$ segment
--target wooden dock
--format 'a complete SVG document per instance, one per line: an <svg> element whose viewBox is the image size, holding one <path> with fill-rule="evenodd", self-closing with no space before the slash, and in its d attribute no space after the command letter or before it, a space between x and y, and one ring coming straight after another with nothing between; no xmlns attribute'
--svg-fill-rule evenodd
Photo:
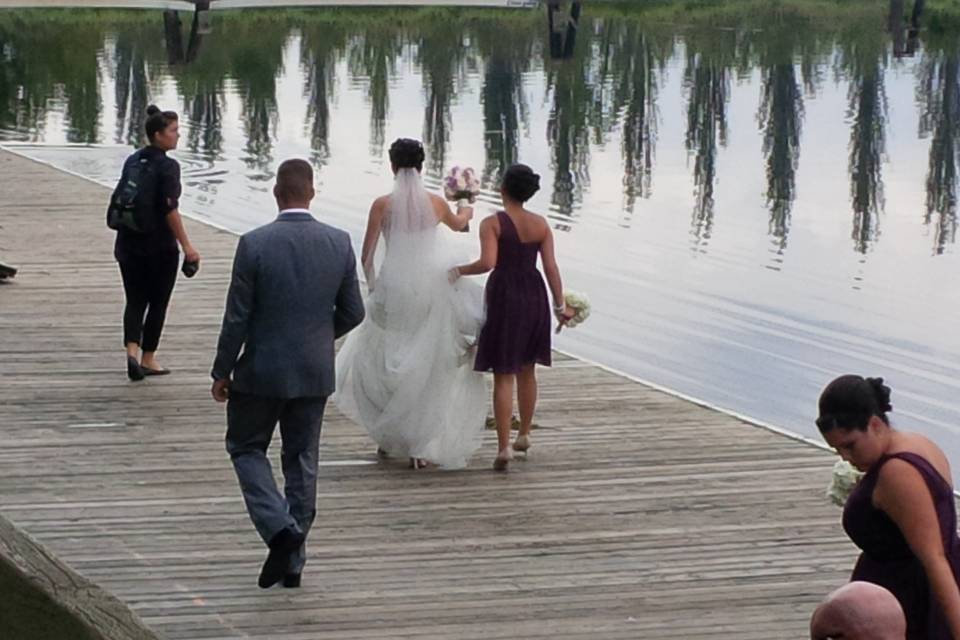
<svg viewBox="0 0 960 640"><path fill-rule="evenodd" d="M840 511L823 497L834 455L567 357L543 373L540 409L531 457L501 476L488 470L496 448L492 431L469 470L411 472L402 464L376 464L373 446L361 430L331 409L324 425L318 511L302 590L261 590L254 584L265 551L248 520L223 443L224 410L209 398L210 369L236 237L192 222L189 232L204 258L198 278L178 282L160 354L174 375L133 384L126 380L121 339L122 290L104 214L107 189L0 150L0 259L19 265L18 277L0 284L0 512L52 550L63 561L128 604L159 636L174 639L253 638L276 640L599 638L805 639L810 612L822 596L845 581L857 553L840 528Z"/></svg>

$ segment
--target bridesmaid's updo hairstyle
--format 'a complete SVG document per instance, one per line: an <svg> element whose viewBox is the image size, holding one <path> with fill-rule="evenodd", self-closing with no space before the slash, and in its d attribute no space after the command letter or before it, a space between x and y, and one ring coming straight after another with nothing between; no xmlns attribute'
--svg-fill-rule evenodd
<svg viewBox="0 0 960 640"><path fill-rule="evenodd" d="M148 138L152 143L157 133L165 130L172 123L178 121L178 114L173 111L162 111L155 105L149 105L146 111L147 117L145 124L145 130Z"/></svg>
<svg viewBox="0 0 960 640"><path fill-rule="evenodd" d="M540 188L540 176L533 171L529 166L522 164L514 164L508 168L503 177L501 187L504 193L516 202L523 203L530 199Z"/></svg>
<svg viewBox="0 0 960 640"><path fill-rule="evenodd" d="M421 172L425 157L424 147L421 142L413 139L401 138L393 142L389 150L389 154L390 160L395 169L412 168Z"/></svg>
<svg viewBox="0 0 960 640"><path fill-rule="evenodd" d="M816 424L821 433L825 434L835 429L856 430L865 431L872 416L878 416L885 424L889 424L886 413L892 410L890 402L891 389L883 383L883 378L866 378L856 375L845 375L837 378L828 384L821 394L819 400L819 414Z"/></svg>

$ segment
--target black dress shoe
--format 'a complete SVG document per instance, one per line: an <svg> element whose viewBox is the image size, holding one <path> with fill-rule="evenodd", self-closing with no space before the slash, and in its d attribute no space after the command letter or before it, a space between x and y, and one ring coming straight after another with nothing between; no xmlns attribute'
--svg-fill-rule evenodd
<svg viewBox="0 0 960 640"><path fill-rule="evenodd" d="M289 574L289 573L284 576L282 584L284 588L299 588L301 585L301 577L302 577L300 573L293 574Z"/></svg>
<svg viewBox="0 0 960 640"><path fill-rule="evenodd" d="M303 544L305 536L290 529L283 529L272 538L268 544L270 550L261 570L258 582L259 587L266 589L281 581L285 576L291 557Z"/></svg>
<svg viewBox="0 0 960 640"><path fill-rule="evenodd" d="M128 355L127 360L127 370L128 378L132 381L139 381L144 379L144 373L139 363L136 358Z"/></svg>

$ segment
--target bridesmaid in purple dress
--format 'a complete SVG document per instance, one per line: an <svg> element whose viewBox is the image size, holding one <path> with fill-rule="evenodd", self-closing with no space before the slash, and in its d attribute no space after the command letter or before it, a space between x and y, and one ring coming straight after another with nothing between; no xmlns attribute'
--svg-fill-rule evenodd
<svg viewBox="0 0 960 640"><path fill-rule="evenodd" d="M825 440L846 460L866 474L848 497L843 514L843 526L850 538L862 550L851 579L875 583L891 591L902 605L907 621L907 640L960 640L960 548L950 466L943 452L927 438L919 434L897 431L890 426L886 413L891 410L889 389L881 379L846 375L833 380L820 395L817 425Z"/></svg>
<svg viewBox="0 0 960 640"><path fill-rule="evenodd" d="M551 366L551 308L543 278L537 267L538 254L553 297L553 313L562 327L575 313L565 304L560 273L555 257L552 232L546 219L525 209L523 204L539 190L540 176L525 165L512 165L505 173L501 186L504 209L484 220L480 225L481 255L477 261L453 269L453 277L483 274L493 270L487 282L485 292L486 320L479 337L475 371L494 371L494 412L497 425L498 454L494 463L494 470L505 471L512 457L510 434L513 411L513 390L516 381L521 426L512 450L524 452L530 448L530 431L537 398L536 364Z"/></svg>

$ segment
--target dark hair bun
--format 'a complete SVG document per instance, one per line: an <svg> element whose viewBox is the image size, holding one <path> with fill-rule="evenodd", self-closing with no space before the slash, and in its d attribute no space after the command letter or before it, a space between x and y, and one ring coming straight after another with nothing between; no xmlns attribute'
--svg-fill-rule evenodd
<svg viewBox="0 0 960 640"><path fill-rule="evenodd" d="M421 171L425 157L424 147L421 142L417 140L405 138L400 138L393 142L389 150L389 156L392 164L398 169L405 168L413 168Z"/></svg>
<svg viewBox="0 0 960 640"><path fill-rule="evenodd" d="M883 384L883 378L866 378L866 382L870 385L876 398L877 404L881 412L885 413L892 410L892 406L890 402L891 392L891 388Z"/></svg>
<svg viewBox="0 0 960 640"><path fill-rule="evenodd" d="M156 105L151 104L147 107L146 112L147 116L153 116L162 112Z"/></svg>
<svg viewBox="0 0 960 640"><path fill-rule="evenodd" d="M511 198L521 203L525 202L540 190L540 176L533 171L529 166L521 164L515 164L508 168L503 177L501 186L504 192Z"/></svg>

